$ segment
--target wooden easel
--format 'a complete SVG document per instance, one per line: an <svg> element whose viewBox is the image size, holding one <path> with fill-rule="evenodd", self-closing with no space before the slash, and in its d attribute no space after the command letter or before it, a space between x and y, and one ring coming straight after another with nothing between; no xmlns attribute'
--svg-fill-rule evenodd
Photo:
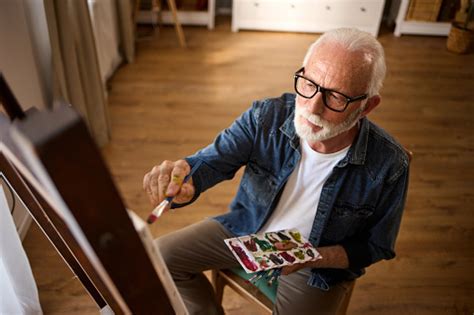
<svg viewBox="0 0 474 315"><path fill-rule="evenodd" d="M66 106L50 112L30 111L24 114L0 72L0 100L11 121L4 115L0 113L0 170L25 204L34 219L101 309L108 305L115 314L186 314L169 294L157 271L157 267L136 231L117 189L105 164L82 119L72 108ZM64 203L63 207L41 184L41 173L34 170L34 164L27 162L32 157L25 154L27 148L32 148L36 162L40 162ZM78 235L78 230L74 230L70 222L75 222L98 261L92 259L87 247ZM64 209L70 210L69 217L65 215Z"/></svg>
<svg viewBox="0 0 474 315"><path fill-rule="evenodd" d="M177 13L177 8L175 0L167 0L168 5L172 15L175 28L178 38L181 47L186 48L186 42L181 24L179 21ZM149 0L151 4L151 8L150 8L152 12L157 14L158 23L161 23L161 15L162 9L160 0ZM141 0L135 0L134 20L136 25L138 13L140 10L142 2Z"/></svg>

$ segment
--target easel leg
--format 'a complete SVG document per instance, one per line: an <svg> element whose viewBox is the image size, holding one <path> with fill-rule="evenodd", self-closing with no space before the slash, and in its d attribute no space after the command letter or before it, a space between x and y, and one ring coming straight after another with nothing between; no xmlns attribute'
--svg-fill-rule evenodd
<svg viewBox="0 0 474 315"><path fill-rule="evenodd" d="M168 4L169 7L172 14L175 27L181 47L185 48L186 44L183 30L182 29L180 22L178 20L177 14L177 10L175 0L167 0Z"/></svg>

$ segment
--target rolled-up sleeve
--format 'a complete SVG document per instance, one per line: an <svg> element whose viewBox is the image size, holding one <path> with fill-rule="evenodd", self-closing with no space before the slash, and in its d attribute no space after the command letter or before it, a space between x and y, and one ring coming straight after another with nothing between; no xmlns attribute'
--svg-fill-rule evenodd
<svg viewBox="0 0 474 315"><path fill-rule="evenodd" d="M199 160L203 162L193 176L193 183L195 187L195 194L192 200L185 204L173 204L173 208L183 207L195 201L201 193L220 182L226 180L233 178L235 174L241 167L247 163L251 154L253 148L257 126L255 118L255 110L256 103L234 121L232 125L221 132L216 138L213 143L209 145L195 154L185 158L192 168Z"/></svg>
<svg viewBox="0 0 474 315"><path fill-rule="evenodd" d="M386 182L378 204L374 221L369 224L367 229L346 240L341 243L347 254L349 262L349 269L361 269L383 259L391 259L395 257L395 243L399 230L402 216L405 205L408 187L409 169L408 164L399 174L396 179Z"/></svg>

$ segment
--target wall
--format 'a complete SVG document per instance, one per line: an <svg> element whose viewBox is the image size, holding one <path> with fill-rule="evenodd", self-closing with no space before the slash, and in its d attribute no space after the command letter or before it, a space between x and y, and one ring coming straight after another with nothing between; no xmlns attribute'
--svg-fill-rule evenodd
<svg viewBox="0 0 474 315"><path fill-rule="evenodd" d="M39 38L35 37L43 33L43 38L47 32L41 26L41 22L45 25L45 21L41 20L41 14L33 14L32 10L42 9L42 1L26 0L0 0L0 71L2 71L19 102L22 106L25 109L35 106L39 108L45 108L48 101L48 94L46 90L47 85L44 81L44 77L48 75L49 71L43 72L48 65L39 66L41 61L48 60L47 47ZM30 16L34 17L31 21L27 21ZM43 53L42 58L38 57L41 52ZM37 48L34 44L40 44ZM49 39L46 43L49 45ZM30 31L31 28L34 32Z"/></svg>
<svg viewBox="0 0 474 315"><path fill-rule="evenodd" d="M37 61L39 72L39 83L44 96L46 104L52 104L53 97L52 93L53 89L52 86L53 78L52 55L48 29L44 7L43 0L23 0L25 7L25 14L32 41L32 48Z"/></svg>
<svg viewBox="0 0 474 315"><path fill-rule="evenodd" d="M52 104L51 85L52 80L51 51L43 3L39 0L0 0L0 69L21 106L25 110L33 106L42 109L48 107L47 104ZM15 210L13 214L14 220L21 237L24 237L31 222L31 218L21 202L16 202Z"/></svg>

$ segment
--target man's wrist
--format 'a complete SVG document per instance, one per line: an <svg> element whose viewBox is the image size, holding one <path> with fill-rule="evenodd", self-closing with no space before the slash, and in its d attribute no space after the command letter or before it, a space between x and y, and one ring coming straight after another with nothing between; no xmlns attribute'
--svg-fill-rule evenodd
<svg viewBox="0 0 474 315"><path fill-rule="evenodd" d="M308 262L307 266L313 268L332 268L345 269L349 267L349 263L347 254L344 248L340 245L336 245L332 246L318 247L317 250L321 254L322 258L314 261Z"/></svg>

